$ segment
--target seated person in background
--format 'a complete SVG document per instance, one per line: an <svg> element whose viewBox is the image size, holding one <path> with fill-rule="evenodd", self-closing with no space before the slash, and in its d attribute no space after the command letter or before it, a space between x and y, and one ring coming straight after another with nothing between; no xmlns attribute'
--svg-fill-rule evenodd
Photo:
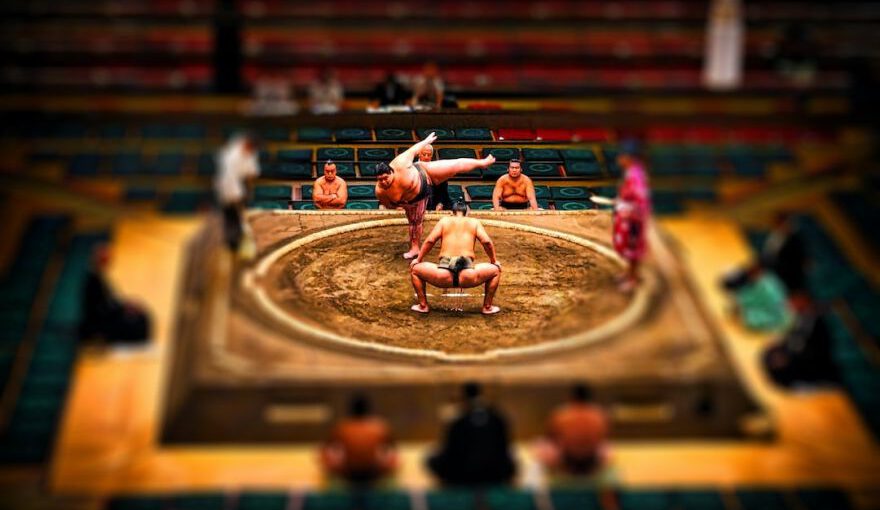
<svg viewBox="0 0 880 510"><path fill-rule="evenodd" d="M453 420L447 429L445 439L439 450L427 459L427 464L432 473L446 485L474 485L507 484L513 479L516 469L510 450L510 433L506 419L498 412L480 399L481 387L476 383L467 383L463 389L465 407L462 414Z"/></svg>
<svg viewBox="0 0 880 510"><path fill-rule="evenodd" d="M92 256L92 264L87 274L82 291L83 312L79 330L79 340L99 338L108 343L144 343L150 336L150 320L145 310L137 304L121 299L116 295L105 277L105 272L110 260L110 253L106 244L95 247Z"/></svg>
<svg viewBox="0 0 880 510"><path fill-rule="evenodd" d="M247 105L246 113L261 116L277 116L292 115L298 113L299 107L291 93L291 86L286 77L267 75L257 79L253 88L253 98Z"/></svg>
<svg viewBox="0 0 880 510"><path fill-rule="evenodd" d="M573 387L570 401L556 409L548 420L545 437L538 441L535 446L535 455L538 461L549 472L571 475L590 475L596 473L605 464L609 424L605 411L593 402L591 389L585 385L579 384Z"/></svg>
<svg viewBox="0 0 880 510"><path fill-rule="evenodd" d="M331 114L339 112L342 108L344 96L344 90L342 85L336 77L335 71L326 67L320 73L319 77L309 85L309 108L312 114Z"/></svg>
<svg viewBox="0 0 880 510"><path fill-rule="evenodd" d="M829 327L821 311L805 293L791 298L791 304L796 314L793 327L778 341L764 352L763 363L769 377L778 385L789 388L799 383L812 383L835 382L839 380L839 374L832 355L832 338Z"/></svg>
<svg viewBox="0 0 880 510"><path fill-rule="evenodd" d="M313 202L318 209L341 209L345 207L347 200L347 185L343 178L337 176L337 169L336 165L332 160L328 160L324 165L323 170L323 175L315 181L313 189Z"/></svg>
<svg viewBox="0 0 880 510"><path fill-rule="evenodd" d="M747 328L759 331L777 330L789 325L791 318L784 285L772 271L764 271L758 266L753 266L745 276L746 281L733 292L736 304L735 311Z"/></svg>
<svg viewBox="0 0 880 510"><path fill-rule="evenodd" d="M372 413L369 400L364 395L356 395L351 399L348 416L338 421L333 428L330 437L320 450L320 462L326 472L352 483L369 483L391 474L398 467L398 458L389 427L384 419Z"/></svg>
<svg viewBox="0 0 880 510"><path fill-rule="evenodd" d="M502 175L497 181L493 193L493 210L524 209L539 210L536 199L534 186L531 178L522 174L521 163L518 159L511 159L508 166L508 175Z"/></svg>
<svg viewBox="0 0 880 510"><path fill-rule="evenodd" d="M439 73L439 68L435 62L429 61L424 65L422 74L418 75L412 81L413 95L410 101L410 106L415 106L419 105L438 109L442 107L456 107L454 99L445 97L445 86L442 78Z"/></svg>
<svg viewBox="0 0 880 510"><path fill-rule="evenodd" d="M410 96L407 91L397 78L394 73L388 71L384 81L376 85L373 94L372 102L373 106L390 106L405 105Z"/></svg>

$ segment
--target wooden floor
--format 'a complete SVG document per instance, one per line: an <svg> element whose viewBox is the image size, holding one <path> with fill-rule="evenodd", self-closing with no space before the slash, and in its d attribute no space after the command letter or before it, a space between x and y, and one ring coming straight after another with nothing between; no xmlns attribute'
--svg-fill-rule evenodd
<svg viewBox="0 0 880 510"><path fill-rule="evenodd" d="M110 276L123 294L141 298L152 311L155 321L155 342L148 350L127 352L83 352L76 365L73 384L48 480L49 491L62 494L98 495L121 492L217 490L231 488L311 488L323 485L314 447L168 448L157 444L163 386L169 363L169 342L179 274L185 243L199 225L199 219L176 220L146 215L119 221L113 234L114 261ZM725 335L726 344L744 381L759 401L772 410L780 434L778 440L769 444L702 442L616 442L613 446L613 462L622 483L633 485L722 485L762 484L787 485L822 482L847 486L863 494L880 485L880 449L862 426L852 405L842 393L832 390L790 395L773 389L757 367L758 354L771 338L750 334L725 315L726 300L715 284L721 271L748 260L750 252L737 225L726 219L696 212L685 219L663 219L662 226L679 244L697 287ZM402 444L403 466L397 482L416 489L432 484L421 465L430 444ZM522 462L529 460L528 445L520 444L517 451Z"/></svg>

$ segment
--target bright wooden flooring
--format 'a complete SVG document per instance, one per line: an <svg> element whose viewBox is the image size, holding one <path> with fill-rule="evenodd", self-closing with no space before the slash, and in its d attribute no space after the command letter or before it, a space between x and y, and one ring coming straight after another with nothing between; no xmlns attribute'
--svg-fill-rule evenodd
<svg viewBox="0 0 880 510"><path fill-rule="evenodd" d="M113 235L114 261L110 275L122 294L140 297L154 313L155 341L150 350L125 353L83 352L77 362L66 414L50 470L48 486L53 493L95 495L123 492L216 490L235 488L312 488L322 486L314 446L288 446L224 448L166 448L157 444L164 376L169 363L169 341L184 244L199 226L199 219L173 220L157 216L145 216L120 220ZM725 269L747 261L750 251L736 223L698 212L686 218L662 220L662 227L677 240L697 287L726 337L725 342L743 379L759 401L773 411L780 438L772 443L697 442L615 442L612 459L622 483L633 485L794 485L821 481L863 490L880 486L880 449L861 425L853 406L841 392L829 390L805 394L788 394L772 389L758 368L758 357L770 338L748 333L725 315L726 298L716 286L717 276ZM410 487L430 487L431 481L421 466L429 444L402 444L403 464L397 483ZM517 445L521 462L528 459L528 444Z"/></svg>

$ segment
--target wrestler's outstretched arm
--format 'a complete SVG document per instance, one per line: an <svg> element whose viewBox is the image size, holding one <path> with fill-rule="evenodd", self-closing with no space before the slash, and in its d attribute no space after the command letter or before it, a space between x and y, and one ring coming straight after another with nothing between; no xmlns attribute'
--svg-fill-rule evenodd
<svg viewBox="0 0 880 510"><path fill-rule="evenodd" d="M411 165L414 160L425 146L430 144L437 140L437 135L432 131L425 139L413 145L405 151L399 154L391 161L390 166L396 169L401 169L406 168Z"/></svg>

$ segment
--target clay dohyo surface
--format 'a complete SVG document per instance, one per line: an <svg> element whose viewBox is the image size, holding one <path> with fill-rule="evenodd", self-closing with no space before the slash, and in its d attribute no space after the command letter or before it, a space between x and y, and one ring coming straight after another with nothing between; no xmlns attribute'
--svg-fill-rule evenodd
<svg viewBox="0 0 880 510"><path fill-rule="evenodd" d="M349 232L309 243L282 256L257 283L265 287L270 298L287 314L313 326L364 341L405 348L435 350L450 353L477 353L492 349L519 347L552 341L595 328L622 312L631 298L617 291L615 280L621 268L605 255L566 240L505 228L487 227L503 268L502 278L495 302L503 311L490 317L479 314L483 295L483 286L463 290L468 296L448 296L461 292L457 289L444 290L428 286L431 314L421 315L409 310L415 299L409 275L409 263L400 257L401 240L406 240L407 230L405 226L386 226ZM476 247L477 263L488 260L478 242ZM439 244L425 260L436 262L440 249ZM434 225L434 220L425 224L426 234Z"/></svg>

